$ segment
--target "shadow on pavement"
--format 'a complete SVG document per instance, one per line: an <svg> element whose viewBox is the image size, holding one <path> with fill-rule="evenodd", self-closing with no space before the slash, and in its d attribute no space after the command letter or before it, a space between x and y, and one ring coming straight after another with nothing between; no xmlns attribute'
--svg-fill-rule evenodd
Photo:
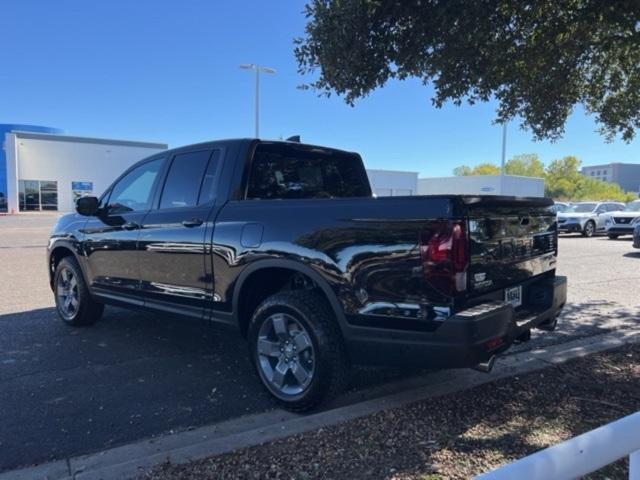
<svg viewBox="0 0 640 480"><path fill-rule="evenodd" d="M0 471L94 451L167 432L216 423L246 414L267 411L275 405L263 390L248 361L246 343L238 335L175 319L108 307L102 320L92 327L72 328L60 322L53 307L0 316L0 407L3 417L0 427ZM558 330L552 333L534 333L532 341L515 347L510 352L546 347L628 326L638 326L638 311L622 308L610 302L593 301L568 306L564 311ZM333 405L355 401L359 398L354 392L390 381L423 374L425 370L394 368L358 368L354 370L351 392Z"/></svg>

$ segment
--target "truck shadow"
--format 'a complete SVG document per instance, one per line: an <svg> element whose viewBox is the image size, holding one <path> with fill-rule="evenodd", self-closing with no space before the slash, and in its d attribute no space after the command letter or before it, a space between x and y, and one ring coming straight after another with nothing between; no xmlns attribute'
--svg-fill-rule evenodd
<svg viewBox="0 0 640 480"><path fill-rule="evenodd" d="M52 307L0 316L0 409L3 413L3 432L13 441L5 443L0 451L0 471L68 456L87 453L171 431L212 424L244 415L271 410L275 405L262 388L248 360L246 343L238 335L214 330L197 323L108 307L102 320L92 327L71 328L61 323ZM575 339L639 324L639 311L604 301L592 301L568 306L564 311L558 330L551 333L534 331L532 341L514 347L509 353L535 348L540 349ZM407 388L411 379L421 377L429 370L398 368L354 368L350 391L328 407L353 403Z"/></svg>

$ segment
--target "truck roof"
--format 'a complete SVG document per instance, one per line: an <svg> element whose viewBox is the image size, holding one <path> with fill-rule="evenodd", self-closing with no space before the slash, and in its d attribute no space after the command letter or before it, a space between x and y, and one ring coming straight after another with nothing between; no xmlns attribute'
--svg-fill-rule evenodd
<svg viewBox="0 0 640 480"><path fill-rule="evenodd" d="M357 154L357 152L350 151L332 147L299 142L295 142L283 140L272 140L252 138L236 138L234 139L225 139L213 140L180 146L167 150L169 152L179 151L183 149L189 149L200 146L203 147L219 147L238 146L240 145L248 147L252 144L281 144L291 146L298 146L305 149L318 149L326 151L332 151L350 154Z"/></svg>

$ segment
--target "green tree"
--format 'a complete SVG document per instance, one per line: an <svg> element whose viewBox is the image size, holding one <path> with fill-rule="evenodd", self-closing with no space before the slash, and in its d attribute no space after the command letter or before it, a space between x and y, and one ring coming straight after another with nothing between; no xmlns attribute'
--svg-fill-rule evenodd
<svg viewBox="0 0 640 480"><path fill-rule="evenodd" d="M576 156L566 156L562 158L554 160L547 166L546 175L552 178L565 178L574 180L580 177L579 170L581 162Z"/></svg>
<svg viewBox="0 0 640 480"><path fill-rule="evenodd" d="M521 154L513 157L505 163L505 170L506 174L542 178L545 176L545 169L544 165L537 155L538 154Z"/></svg>
<svg viewBox="0 0 640 480"><path fill-rule="evenodd" d="M499 175L501 172L500 167L494 164L490 163L482 163L473 168L473 175Z"/></svg>
<svg viewBox="0 0 640 480"><path fill-rule="evenodd" d="M500 175L500 167L494 164L490 163L482 163L472 168L465 165L457 167L453 170L454 176L486 175Z"/></svg>
<svg viewBox="0 0 640 480"><path fill-rule="evenodd" d="M560 159L553 160L546 168L545 179L545 195L556 199L577 201L584 200L614 200L626 202L630 201L637 196L623 190L618 185L583 176L579 172L581 161L574 156L567 156Z"/></svg>
<svg viewBox="0 0 640 480"><path fill-rule="evenodd" d="M472 175L472 169L468 166L465 165L454 168L453 173L456 176L467 176Z"/></svg>
<svg viewBox="0 0 640 480"><path fill-rule="evenodd" d="M545 174L545 194L553 198L561 200L572 200L577 199L576 196L577 189L582 177L579 172L579 168L581 164L580 160L574 156L566 156L562 158L554 160L547 166Z"/></svg>
<svg viewBox="0 0 640 480"><path fill-rule="evenodd" d="M640 124L640 0L488 0L484 1L356 0L309 0L306 9L307 23L304 37L294 40L299 73L316 77L307 86L325 95L338 94L351 104L393 79L420 78L425 85L432 84L434 92L432 102L437 108L450 101L457 105L495 99L498 103L496 122L500 123L521 117L523 127L531 129L535 138L556 139L562 135L567 118L578 103L594 116L602 134L611 139L619 133L626 142L631 140Z"/></svg>

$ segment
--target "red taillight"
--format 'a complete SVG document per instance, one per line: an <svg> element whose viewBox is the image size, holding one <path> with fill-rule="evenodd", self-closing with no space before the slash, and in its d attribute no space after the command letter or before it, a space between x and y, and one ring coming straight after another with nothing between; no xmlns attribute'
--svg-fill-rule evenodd
<svg viewBox="0 0 640 480"><path fill-rule="evenodd" d="M467 287L466 273L468 264L468 251L465 224L460 221L435 221L420 234L420 251L425 279L432 286L446 295L451 295L457 292L465 291Z"/></svg>
<svg viewBox="0 0 640 480"><path fill-rule="evenodd" d="M494 350L503 345L504 342L502 337L497 337L488 341L485 345L486 351L490 352L490 351Z"/></svg>

